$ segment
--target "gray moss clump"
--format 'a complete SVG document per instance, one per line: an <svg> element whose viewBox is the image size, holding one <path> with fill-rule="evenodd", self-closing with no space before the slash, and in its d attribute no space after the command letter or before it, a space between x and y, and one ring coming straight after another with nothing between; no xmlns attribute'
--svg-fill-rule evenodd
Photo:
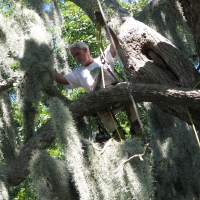
<svg viewBox="0 0 200 200"><path fill-rule="evenodd" d="M141 144L140 140L132 139L120 143L113 140L109 141L106 145L105 151L101 154L97 150L95 151L92 146L89 147L88 152L88 159L90 164L90 168L98 186L99 191L100 199L135 199L142 200L145 196L148 200L153 196L153 178L151 174L151 170L149 157L147 155L142 162L139 157L136 157L126 164L123 169L119 168L122 162L132 156L143 153L144 149Z"/></svg>
<svg viewBox="0 0 200 200"><path fill-rule="evenodd" d="M67 161L67 166L79 195L80 199L84 200L93 199L104 199L108 200L121 199L133 199L143 200L145 195L148 199L153 196L154 191L153 186L154 181L152 176L150 158L148 154L145 158L143 162L137 157L135 158L124 167L124 170L117 170L123 161L131 156L144 153L144 149L140 140L128 140L120 143L113 140L108 141L105 146L105 151L101 154L102 146L85 139L81 138L80 134L78 133L69 111L58 99L54 98L49 102L51 117L54 123L54 128L61 144Z"/></svg>
<svg viewBox="0 0 200 200"><path fill-rule="evenodd" d="M83 145L84 153L83 151L84 161L82 155L77 155L73 157L70 156L68 159L68 163L70 167L70 170L73 175L75 183L80 193L80 198L84 200L89 199L104 199L108 200L129 199L133 199L144 200L144 197L149 200L153 195L154 191L153 187L153 182L154 182L151 171L149 156L146 156L142 162L138 157L136 157L124 167L124 170L118 169L123 161L133 155L142 154L144 150L139 140L128 140L124 142L120 143L113 140L109 140L105 146L105 150L102 151L102 147L100 145L93 143L84 142ZM72 143L68 148L68 154L72 155L72 151L77 151Z"/></svg>
<svg viewBox="0 0 200 200"><path fill-rule="evenodd" d="M34 183L36 189L38 194L38 198L42 200L53 200L57 199L62 200L71 199L70 192L69 182L70 182L69 174L65 163L66 162L55 159L46 153L45 153L41 151L34 152L34 155L32 156L32 160L30 163L30 169L32 173L32 176Z"/></svg>
<svg viewBox="0 0 200 200"><path fill-rule="evenodd" d="M46 13L42 8L42 2L38 3L32 1L28 1L24 4L33 9L28 9L16 3L13 4L14 7L12 15L8 18L0 13L0 64L1 79L5 79L9 77L18 77L17 91L18 97L17 99L19 104L23 106L23 100L37 104L37 103L41 98L41 90L51 84L52 84L52 74L55 67L58 71L63 70L68 71L68 66L66 60L66 52L61 37L61 33L62 19L57 7L52 3L53 8L51 13ZM56 37L59 48L59 56L58 56L53 43L53 37ZM40 11L39 9L40 4Z"/></svg>
<svg viewBox="0 0 200 200"><path fill-rule="evenodd" d="M155 195L156 199L199 199L200 178L200 154L198 144L193 131L191 127L184 122L177 118L169 114L163 112L157 107L151 105L149 111L149 121L151 126L152 134L152 139L151 144L153 151L152 153L153 157L153 171L156 182L155 183L156 191Z"/></svg>

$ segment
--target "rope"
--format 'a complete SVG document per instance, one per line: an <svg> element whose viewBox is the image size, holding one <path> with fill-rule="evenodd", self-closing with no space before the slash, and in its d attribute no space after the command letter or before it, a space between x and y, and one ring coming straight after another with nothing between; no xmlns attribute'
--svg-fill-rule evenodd
<svg viewBox="0 0 200 200"><path fill-rule="evenodd" d="M196 84L194 88L196 88L200 85L200 81L198 84Z"/></svg>
<svg viewBox="0 0 200 200"><path fill-rule="evenodd" d="M142 128L142 134L143 132L146 141L147 143L147 139L146 132L142 123L140 119L140 118L136 104L133 97L132 92L131 86L127 79L124 67L124 66L121 62L123 75L127 84L127 89L129 93L129 97L130 97L132 103L135 110L137 119L140 125L141 130ZM113 39L110 32L105 16L101 5L99 0L97 0L97 2L99 6L100 11L102 14L103 19L105 23L105 27L109 35L109 37L111 41L111 43L113 46L117 56L119 57L118 49L117 49Z"/></svg>
<svg viewBox="0 0 200 200"><path fill-rule="evenodd" d="M194 124L192 117L187 106L186 105L187 112L192 125L193 130L195 134L199 147L200 147L200 143L198 135L195 127Z"/></svg>
<svg viewBox="0 0 200 200"><path fill-rule="evenodd" d="M200 148L200 143L199 139L195 126L190 112L187 106L186 105L187 113L188 114L192 127L194 132L199 146ZM200 83L199 81L199 83L195 85L194 89L198 87Z"/></svg>
<svg viewBox="0 0 200 200"><path fill-rule="evenodd" d="M105 88L105 83L104 74L104 70L103 72L104 68L103 70L103 65L101 65L101 72L102 78L103 88ZM101 54L103 51L100 47Z"/></svg>
<svg viewBox="0 0 200 200"><path fill-rule="evenodd" d="M115 122L114 117L109 107L108 110L113 122L116 130L119 138L120 138L120 141L122 141L121 134L120 136L119 130Z"/></svg>
<svg viewBox="0 0 200 200"><path fill-rule="evenodd" d="M99 26L98 28L97 26L98 32L98 37L96 34L96 37L97 39L100 52L100 53L103 57L105 61L106 62L108 63L104 55L102 42L101 31L101 26ZM117 126L111 111L109 107L108 110L108 111L110 115L114 125L115 129L117 132L118 136L120 139L121 142L122 140L121 136L119 132L118 126ZM102 77L101 75L103 86L104 89L105 87L105 81L104 76L103 65L101 65L101 73ZM102 58L101 56L101 60L102 62ZM116 77L115 78L116 80Z"/></svg>

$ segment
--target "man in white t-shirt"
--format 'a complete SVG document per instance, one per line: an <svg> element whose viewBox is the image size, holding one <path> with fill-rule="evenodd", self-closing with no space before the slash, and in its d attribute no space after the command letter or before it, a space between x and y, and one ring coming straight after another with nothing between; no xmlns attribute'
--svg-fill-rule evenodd
<svg viewBox="0 0 200 200"><path fill-rule="evenodd" d="M71 45L69 48L70 53L77 62L81 64L81 67L72 71L71 73L65 75L61 75L55 72L55 80L60 83L66 85L66 87L71 89L74 88L83 87L88 94L96 89L97 85L101 88L103 88L102 81L98 85L99 76L101 72L101 65L104 69L103 78L105 82L105 87L116 83L115 76L114 68L114 64L116 59L116 53L114 48L118 48L119 44L118 40L114 32L110 29L111 35L115 44L115 47L111 44L108 46L104 52L105 60L108 61L103 64L102 63L100 56L96 58L92 58L90 54L89 48L87 44L83 42L77 42ZM123 130L119 129L117 123L113 121L113 117L112 117L110 112L104 112L97 113L100 118L105 126L109 129L115 139L119 140L125 138ZM134 109L131 109L131 121L134 122L137 118ZM106 27L105 29L106 33L107 31ZM103 25L103 23L100 24Z"/></svg>
<svg viewBox="0 0 200 200"><path fill-rule="evenodd" d="M111 46L110 44L104 52L104 55L108 63L106 61L103 65L100 56L96 58L93 59L90 55L89 48L86 43L82 42L76 42L69 47L69 50L71 54L75 59L75 60L81 64L81 67L72 71L71 73L64 75L64 76L68 82L69 83L65 86L68 88L74 88L83 87L87 93L89 93L95 90L99 77L100 74L101 76L101 67L103 67L104 75L105 86L111 85L112 84L116 82L114 76L113 78L112 74L114 75L115 74L114 69L114 65L116 58L115 53L111 54ZM100 88L103 88L102 82L101 81Z"/></svg>
<svg viewBox="0 0 200 200"><path fill-rule="evenodd" d="M87 93L93 92L96 88L98 83L99 76L101 76L101 65L103 68L104 73L103 77L105 82L105 87L116 83L116 81L112 74L115 75L114 68L114 64L116 59L116 55L112 49L112 45L109 45L104 52L104 55L109 64L106 63L102 64L100 56L96 58L93 59L90 54L90 52L87 44L83 42L76 42L69 47L70 54L72 55L77 62L81 64L81 67L72 71L73 72L63 75L61 75L57 73L55 73L55 80L60 83L65 85L68 89L71 89L80 87L84 88ZM111 117L109 112L100 112L98 114L104 125L113 133L116 129L117 124L113 123L113 119ZM102 80L99 85L99 89L103 88ZM122 139L124 138L123 134L122 136L121 135ZM109 71L110 69L111 73Z"/></svg>

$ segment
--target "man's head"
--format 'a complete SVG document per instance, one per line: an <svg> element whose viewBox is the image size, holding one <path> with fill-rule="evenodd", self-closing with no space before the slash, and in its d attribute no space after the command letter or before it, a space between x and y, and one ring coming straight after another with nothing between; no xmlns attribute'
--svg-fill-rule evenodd
<svg viewBox="0 0 200 200"><path fill-rule="evenodd" d="M70 53L74 58L77 62L85 66L87 66L93 62L93 58L90 55L90 53L88 45L84 42L77 42L73 43L73 44L69 46L69 51Z"/></svg>

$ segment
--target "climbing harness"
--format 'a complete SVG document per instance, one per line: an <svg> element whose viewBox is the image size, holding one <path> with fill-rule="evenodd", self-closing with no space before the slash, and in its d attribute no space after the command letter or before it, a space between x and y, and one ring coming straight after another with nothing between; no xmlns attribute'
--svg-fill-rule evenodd
<svg viewBox="0 0 200 200"><path fill-rule="evenodd" d="M107 70L111 75L114 79L116 83L115 84L119 83L118 82L117 78L115 76L107 66L105 69L104 68L104 64L105 66L109 65L109 63L105 57L103 49L101 33L101 28L99 25L98 34L96 36L98 43L99 50L101 55L100 56L101 61L102 65L100 67L101 70L100 71L98 74L97 82L96 83L96 87L95 85L94 90L99 90L100 88L100 84L102 80L102 84L103 88L106 88L104 76L104 71L105 70ZM108 108L107 107L107 112L108 112L113 122L115 129L120 140L121 142L122 140L122 139L121 135L119 131L119 124L112 111L112 109Z"/></svg>
<svg viewBox="0 0 200 200"><path fill-rule="evenodd" d="M119 124L117 120L118 119L116 119L114 114L110 108L107 108L107 110L111 118L113 123L118 136L121 142L122 140L122 139L121 135L119 131ZM105 84L104 78L103 65L99 66L101 67L101 72L99 72L98 77L97 83L98 83L94 89L95 90L101 89L100 88L100 86L99 86L102 80L103 86L104 89L106 87ZM113 76L115 75L113 74L112 74ZM115 78L116 80L116 77Z"/></svg>

